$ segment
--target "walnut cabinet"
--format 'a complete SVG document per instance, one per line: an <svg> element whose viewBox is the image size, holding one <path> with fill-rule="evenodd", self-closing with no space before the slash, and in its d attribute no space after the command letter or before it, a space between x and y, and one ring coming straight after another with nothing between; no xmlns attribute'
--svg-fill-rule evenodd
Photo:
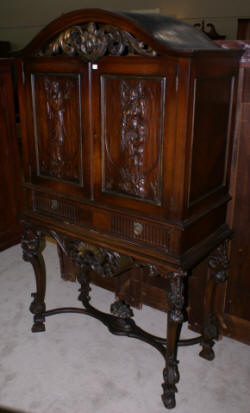
<svg viewBox="0 0 250 413"><path fill-rule="evenodd" d="M37 289L30 309L34 316L33 331L44 331L46 316L65 311L86 313L104 322L114 334L132 335L153 345L164 357L166 364L164 371L163 402L167 408L174 407L176 387L179 377L176 358L177 346L201 342L202 348L200 355L210 360L214 357L212 346L217 335L218 321L213 313L212 299L217 283L225 281L228 264L226 243L232 232L226 223L227 204L230 199L228 188L234 126L238 65L241 52L221 49L195 29L174 19L164 16L116 13L93 9L88 9L67 14L52 22L17 56L18 90L24 154L25 193L24 232L22 243L25 259L31 262L35 270ZM137 283L137 305L142 305L141 280L145 274L154 282L163 281L166 290L167 328L167 339L153 336L137 327L131 317L130 302L125 302L121 294L111 308L111 314L104 314L91 305L89 282L93 273L106 280L115 278L122 287L133 276ZM45 303L45 268L41 253L45 234L52 236L57 242L60 253L78 267L77 276L81 286L80 298L85 308L47 310ZM204 304L205 322L201 337L191 340L179 340L179 328L185 318L186 280L194 267L208 256L211 276L208 282Z"/></svg>

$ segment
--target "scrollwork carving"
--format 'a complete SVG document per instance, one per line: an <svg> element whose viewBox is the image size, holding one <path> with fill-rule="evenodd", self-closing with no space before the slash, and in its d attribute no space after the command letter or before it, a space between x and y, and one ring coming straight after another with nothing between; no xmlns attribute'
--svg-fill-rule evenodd
<svg viewBox="0 0 250 413"><path fill-rule="evenodd" d="M91 270L95 272L99 275L105 278L109 278L120 274L124 271L128 271L134 264L134 259L131 257L124 256L116 252L104 249L85 242L67 237L66 236L62 237L54 231L50 231L50 235L56 240L61 249L72 261L76 266L80 268L80 272L77 274L77 278L81 286L80 291L79 299L85 307L88 306L90 299L89 291L90 293L90 272Z"/></svg>
<svg viewBox="0 0 250 413"><path fill-rule="evenodd" d="M214 305L214 297L216 293L217 284L224 282L227 278L227 270L229 265L229 261L227 253L227 246L228 240L226 240L217 247L215 251L211 253L208 260L208 264L210 271L210 277L207 283L205 294L204 307L204 312L205 316L203 324L202 335L201 343L202 349L199 355L207 360L213 360L215 356L214 352L212 348L214 345L214 339L218 339L219 331L219 320L216 316Z"/></svg>
<svg viewBox="0 0 250 413"><path fill-rule="evenodd" d="M166 357L166 367L163 371L163 374L164 382L162 385L163 391L162 400L166 408L171 408L175 407L176 404L175 399L175 393L177 392L176 383L178 383L179 379L178 363L173 354L170 356Z"/></svg>
<svg viewBox="0 0 250 413"><path fill-rule="evenodd" d="M215 282L218 283L224 282L227 278L227 270L229 265L229 261L227 253L227 241L225 241L225 242L218 246L216 250L209 256L209 260L208 263L209 267L212 271Z"/></svg>
<svg viewBox="0 0 250 413"><path fill-rule="evenodd" d="M157 266L152 264L143 264L142 266L146 268L147 268L148 272L148 274L147 275L151 277L156 277L161 275L161 273Z"/></svg>
<svg viewBox="0 0 250 413"><path fill-rule="evenodd" d="M34 230L28 226L25 226L24 233L21 238L21 245L23 253L23 257L24 261L31 261L34 257L38 255L43 248L44 246L42 242L41 244L41 239L43 235L42 231L37 230L37 231Z"/></svg>
<svg viewBox="0 0 250 413"><path fill-rule="evenodd" d="M185 274L187 273L181 271L179 272L168 273L170 274L168 276L169 282L168 303L170 307L170 311L168 313L170 320L174 323L182 323L184 320L183 310L184 302L184 297L183 292L184 288L183 283L183 277L187 275Z"/></svg>
<svg viewBox="0 0 250 413"><path fill-rule="evenodd" d="M92 22L71 27L63 32L57 37L51 41L49 45L44 50L39 53L39 55L51 56L61 54L72 56L79 56L86 61L95 61L102 56L107 55L119 56L129 54L136 54L150 56L156 56L157 54L154 50L125 31L113 26Z"/></svg>
<svg viewBox="0 0 250 413"><path fill-rule="evenodd" d="M68 255L76 265L81 268L88 268L94 271L99 275L106 278L110 278L121 273L130 269L134 264L134 259L131 257L125 256L117 252L108 250L107 249L95 246L89 243L78 240L76 240L66 237L60 237L56 232L52 231L50 233L55 240L57 241L64 253Z"/></svg>

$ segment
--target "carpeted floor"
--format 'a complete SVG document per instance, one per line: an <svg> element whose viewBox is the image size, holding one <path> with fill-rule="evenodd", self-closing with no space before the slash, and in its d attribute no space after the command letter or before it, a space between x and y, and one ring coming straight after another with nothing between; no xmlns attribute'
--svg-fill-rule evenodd
<svg viewBox="0 0 250 413"><path fill-rule="evenodd" d="M162 373L164 362L161 355L153 347L137 340L111 335L99 321L82 315L68 314L54 316L46 319L46 333L31 334L32 317L28 310L31 301L30 293L36 290L32 266L22 260L19 245L0 253L0 412L41 413L162 413L167 411L163 406L161 400ZM180 349L178 355L181 378L178 387L176 413L250 413L250 348L244 344L225 338L215 345L216 359L210 363L198 357L199 345ZM47 263L48 287L46 303L48 309L58 306L77 306L78 285L61 281L55 245L49 242L44 254ZM135 318L139 325L158 335L164 335L166 320L165 314L145 306L142 311L135 311ZM113 299L113 294L96 287L92 287L92 303L107 312ZM191 337L193 333L184 328L184 335Z"/></svg>

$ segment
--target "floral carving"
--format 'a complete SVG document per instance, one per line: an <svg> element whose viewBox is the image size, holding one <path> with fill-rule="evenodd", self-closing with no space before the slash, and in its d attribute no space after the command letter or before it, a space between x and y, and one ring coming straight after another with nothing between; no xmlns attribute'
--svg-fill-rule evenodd
<svg viewBox="0 0 250 413"><path fill-rule="evenodd" d="M98 247L83 241L76 240L65 237L61 238L55 231L50 231L50 235L55 239L60 246L63 252L69 256L75 264L77 266L83 269L83 268L95 271L99 275L106 278L110 278L122 272L131 268L134 264L134 258L122 255L117 252L108 250L104 248Z"/></svg>
<svg viewBox="0 0 250 413"><path fill-rule="evenodd" d="M209 260L208 264L213 273L214 279L216 283L224 282L227 278L227 270L229 265L229 261L227 253L227 241L225 241L225 242L218 246L216 250L209 256Z"/></svg>
<svg viewBox="0 0 250 413"><path fill-rule="evenodd" d="M120 189L124 192L132 195L143 196L145 192L145 179L143 171L144 148L147 135L145 124L145 109L146 99L142 84L140 81L132 89L126 81L122 81L120 88L122 114L121 115L121 149L124 159L123 166L120 170Z"/></svg>
<svg viewBox="0 0 250 413"><path fill-rule="evenodd" d="M110 55L119 56L133 53L134 54L152 56L156 56L156 52L142 42L139 41L127 32L112 26L90 22L88 23L71 27L63 32L57 37L40 53L40 55L51 56L61 54L72 56L79 56L88 61L94 61L105 55Z"/></svg>
<svg viewBox="0 0 250 413"><path fill-rule="evenodd" d="M168 302L170 307L169 316L171 322L176 323L182 323L184 320L183 312L184 300L183 289L184 291L183 281L183 277L187 274L181 271L179 272L169 273L169 284L170 288L168 294Z"/></svg>
<svg viewBox="0 0 250 413"><path fill-rule="evenodd" d="M27 225L25 225L25 228L23 236L21 238L21 245L23 253L23 259L28 262L38 255L43 247L41 242L42 236L42 232L40 231L34 231Z"/></svg>

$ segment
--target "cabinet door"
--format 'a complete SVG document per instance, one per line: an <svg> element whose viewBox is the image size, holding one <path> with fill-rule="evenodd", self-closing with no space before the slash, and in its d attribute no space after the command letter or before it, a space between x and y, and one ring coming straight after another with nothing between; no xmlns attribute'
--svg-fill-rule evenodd
<svg viewBox="0 0 250 413"><path fill-rule="evenodd" d="M151 59L126 57L103 59L99 65L92 65L93 103L93 108L96 164L95 173L95 199L112 205L121 206L159 215L164 212L167 190L166 161L165 157L166 149L170 142L168 138L175 119L175 80L176 67L174 63L163 64Z"/></svg>
<svg viewBox="0 0 250 413"><path fill-rule="evenodd" d="M53 190L88 198L90 194L90 157L85 155L90 153L89 134L88 109L87 105L88 99L88 67L80 60L72 58L56 58L33 58L25 61L23 71L24 93L20 99L20 105L24 105L26 109L23 113L25 117L23 124L25 129L23 134L25 154L25 172L26 182Z"/></svg>

